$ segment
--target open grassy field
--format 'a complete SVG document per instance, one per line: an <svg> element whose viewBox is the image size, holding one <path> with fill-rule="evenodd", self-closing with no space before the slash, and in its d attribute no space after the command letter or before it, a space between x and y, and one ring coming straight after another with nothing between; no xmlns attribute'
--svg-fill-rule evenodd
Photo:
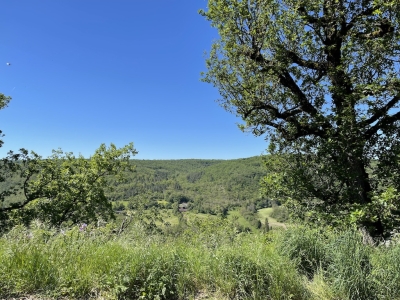
<svg viewBox="0 0 400 300"><path fill-rule="evenodd" d="M267 219L268 217L270 227L273 229L276 228L286 228L286 225L283 223L277 222L277 220L269 216L271 215L273 208L271 207L267 207L269 208L265 208L258 210L258 217L261 222L264 222L266 217Z"/></svg>
<svg viewBox="0 0 400 300"><path fill-rule="evenodd" d="M236 209L228 212L228 216L227 217L229 221L235 222L244 228L248 228L253 232L257 231L256 230L251 224L248 220L247 220L240 214L239 210Z"/></svg>

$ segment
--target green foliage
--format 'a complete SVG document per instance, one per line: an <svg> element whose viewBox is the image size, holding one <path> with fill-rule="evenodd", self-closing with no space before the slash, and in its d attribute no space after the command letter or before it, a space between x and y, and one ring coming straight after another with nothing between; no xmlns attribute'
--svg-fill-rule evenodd
<svg viewBox="0 0 400 300"><path fill-rule="evenodd" d="M219 214L222 210L230 209L249 203L256 203L258 209L269 204L268 200L260 198L259 187L259 181L265 173L260 157L250 157L252 158L229 160L200 160L195 159L187 160L133 160L132 163L136 165L136 172L128 174L127 179L124 183L119 183L110 178L110 184L114 187L113 191L107 193L107 197L113 201L129 201L134 202L144 194L148 195L148 206L166 205L165 201L170 202L172 207L174 203L181 203L186 202L190 203L190 210L201 213Z"/></svg>
<svg viewBox="0 0 400 300"><path fill-rule="evenodd" d="M106 191L109 187L109 180L112 176L115 183L123 180L126 171L133 171L134 167L129 161L131 156L137 153L132 143L119 149L112 143L108 148L103 144L97 149L92 157L87 159L82 156L76 157L71 153L64 153L60 150L53 151L53 155L45 159L33 152L22 149L17 153L10 151L5 158L0 159L0 232L4 232L13 225L22 223L29 224L34 218L55 226L59 226L64 223L75 224L79 222L84 222L88 223L102 219L106 220L114 217L112 207L106 196ZM11 98L0 93L0 109L7 106ZM3 143L0 139L0 148Z"/></svg>
<svg viewBox="0 0 400 300"><path fill-rule="evenodd" d="M266 189L281 197L275 200L290 201L296 211L309 210L316 216L310 219L323 223L338 224L335 218L344 219L356 209L363 209L368 218L359 219L357 226L366 227L373 236L388 236L391 226L377 210L370 210L373 196L380 193L390 186L399 190L400 122L400 71L398 58L400 53L400 3L396 0L297 1L261 0L208 0L208 11L200 11L219 32L220 40L214 43L207 64L208 71L202 78L217 87L222 97L221 104L225 109L243 117L242 130L251 130L254 135L266 135L270 143L269 153L276 154L280 164L273 170L266 169L270 172L264 182L275 186ZM390 213L396 218L400 214L393 209Z"/></svg>
<svg viewBox="0 0 400 300"><path fill-rule="evenodd" d="M262 225L260 220L258 220L256 207L255 206L254 204L250 204L240 209L240 214L250 223L251 227L258 229L260 229Z"/></svg>
<svg viewBox="0 0 400 300"><path fill-rule="evenodd" d="M11 98L10 96L5 96L4 94L0 93L0 109L2 109L6 107L7 107L8 103L10 102Z"/></svg>
<svg viewBox="0 0 400 300"><path fill-rule="evenodd" d="M19 191L21 184L18 184L17 180L14 178L17 171L19 171L21 164L19 163L20 159L25 160L27 153L26 149L21 149L19 154L14 154L11 150L6 157L0 159L0 205L2 209L5 205L5 198L14 195ZM6 107L12 98L1 93L0 94L0 110ZM4 146L3 145L3 141L0 139L0 147ZM0 138L4 136L0 129Z"/></svg>
<svg viewBox="0 0 400 300"><path fill-rule="evenodd" d="M374 195L370 204L362 206L360 205L353 205L351 213L349 217L350 219L350 223L356 224L359 223L366 219L376 221L378 216L385 227L386 228L395 229L400 226L400 213L399 209L400 205L400 195L394 187L390 187L378 195Z"/></svg>
<svg viewBox="0 0 400 300"><path fill-rule="evenodd" d="M111 204L104 193L108 188L108 176L115 176L116 180L123 180L125 171L132 171L133 167L129 160L136 153L132 143L119 149L112 143L108 148L103 144L97 149L92 157L88 159L81 156L76 157L71 153L64 153L60 150L54 151L51 157L44 159L34 153L30 155L24 152L24 160L16 162L22 185L23 193L20 201L0 209L2 216L1 226L3 230L13 224L23 223L29 224L32 219L37 219L55 226L59 226L64 223L75 224L82 222L88 223L102 219L106 220L114 216Z"/></svg>
<svg viewBox="0 0 400 300"><path fill-rule="evenodd" d="M5 94L0 93L0 110L6 107L7 107L7 106L11 99L11 97L7 96L3 95ZM0 142L0 148L3 144L3 142L1 139ZM0 137L4 136L2 135L2 131L0 129Z"/></svg>

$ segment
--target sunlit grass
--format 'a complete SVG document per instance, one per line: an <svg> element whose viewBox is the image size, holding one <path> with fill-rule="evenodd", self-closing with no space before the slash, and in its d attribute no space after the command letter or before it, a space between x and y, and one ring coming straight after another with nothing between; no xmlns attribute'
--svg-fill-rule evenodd
<svg viewBox="0 0 400 300"><path fill-rule="evenodd" d="M38 297L76 299L256 299L366 299L400 299L400 244L394 241L390 247L363 245L361 233L350 231L341 233L330 230L312 229L300 226L292 227L285 231L274 231L267 233L237 233L233 222L219 217L206 218L190 214L183 229L170 235L159 231L152 231L136 223L120 235L116 235L113 224L98 228L90 226L81 232L78 226L63 231L47 228L41 223L32 224L30 229L19 226L0 238L0 299L32 294Z"/></svg>
<svg viewBox="0 0 400 300"><path fill-rule="evenodd" d="M273 210L273 207L267 207L269 208L265 208L258 210L258 218L263 224L264 222L267 217L271 228L273 228L274 229L283 227L286 228L286 225L283 223L279 222L274 218L273 218L270 216Z"/></svg>
<svg viewBox="0 0 400 300"><path fill-rule="evenodd" d="M251 225L249 221L244 218L239 211L239 210L235 209L237 210L230 210L227 217L228 219L229 220L236 223L240 225L244 228L248 228L252 231L255 232L255 228Z"/></svg>

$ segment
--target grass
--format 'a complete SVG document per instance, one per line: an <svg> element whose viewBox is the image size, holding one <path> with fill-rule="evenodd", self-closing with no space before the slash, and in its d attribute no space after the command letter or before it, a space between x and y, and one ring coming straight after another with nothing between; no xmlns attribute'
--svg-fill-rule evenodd
<svg viewBox="0 0 400 300"><path fill-rule="evenodd" d="M267 234L257 233L237 233L234 224L228 220L216 217L208 218L191 214L182 233L170 235L159 231L150 231L137 222L119 236L113 233L114 225L96 228L91 226L81 232L77 226L63 231L48 228L40 223L33 223L29 229L21 226L16 227L0 239L0 299L33 295L39 298L88 299L166 299L170 300L227 299L268 299L327 300L344 299L381 300L400 299L400 243L395 239L390 246L363 245L361 233L354 231L338 232L328 229L313 229L301 226L290 227L285 231L271 231Z"/></svg>
<svg viewBox="0 0 400 300"><path fill-rule="evenodd" d="M258 219L263 223L264 223L266 218L268 218L269 224L271 228L281 227L286 228L286 225L283 223L279 222L275 219L270 216L272 212L273 208L271 207L267 207L269 208L265 208L258 210Z"/></svg>
<svg viewBox="0 0 400 300"><path fill-rule="evenodd" d="M252 232L256 232L256 229L252 226L250 222L244 218L238 209L234 210L230 210L227 217L228 219L229 220L239 225L244 228L249 228Z"/></svg>
<svg viewBox="0 0 400 300"><path fill-rule="evenodd" d="M307 292L301 284L301 278L290 260L278 254L273 246L265 242L262 236L246 234L236 235L225 220L205 220L199 218L189 225L190 229L179 237L172 238L157 234L150 234L137 224L122 236L114 236L106 229L89 228L85 233L73 228L63 233L42 228L28 229L21 227L15 228L0 240L0 297L35 294L47 297L65 297L71 299L93 298L120 299L193 299L200 293L223 299L290 299L293 295L302 300Z"/></svg>

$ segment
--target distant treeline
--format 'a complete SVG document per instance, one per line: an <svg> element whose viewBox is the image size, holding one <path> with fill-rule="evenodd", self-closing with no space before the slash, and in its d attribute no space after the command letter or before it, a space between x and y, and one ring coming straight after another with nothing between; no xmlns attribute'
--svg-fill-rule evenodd
<svg viewBox="0 0 400 300"><path fill-rule="evenodd" d="M216 215L220 214L226 215L229 210L240 207L241 214L256 228L258 220L255 216L256 211L261 208L271 206L272 202L260 196L260 181L266 171L260 156L240 159L225 160L188 159L174 160L131 160L131 164L136 166L135 171L126 173L126 181L120 182L113 176L108 177L107 198L112 201L115 210L135 209L137 202L146 203L147 208L154 207L173 209L178 213L180 204L187 203L187 210L195 212ZM23 200L22 189L20 194L7 197L3 203L5 207ZM22 180L16 176L0 184L0 190L5 190Z"/></svg>
<svg viewBox="0 0 400 300"><path fill-rule="evenodd" d="M154 206L173 208L179 204L185 202L189 203L189 209L201 213L219 214L234 207L246 207L252 204L255 209L269 206L268 200L260 198L259 183L265 172L260 156L241 159L223 160L184 159L180 160L131 160L136 167L136 171L128 175L128 180L124 183L118 183L112 179L110 183L113 189L108 195L110 200L123 203L135 201L137 197L147 198L149 207Z"/></svg>

